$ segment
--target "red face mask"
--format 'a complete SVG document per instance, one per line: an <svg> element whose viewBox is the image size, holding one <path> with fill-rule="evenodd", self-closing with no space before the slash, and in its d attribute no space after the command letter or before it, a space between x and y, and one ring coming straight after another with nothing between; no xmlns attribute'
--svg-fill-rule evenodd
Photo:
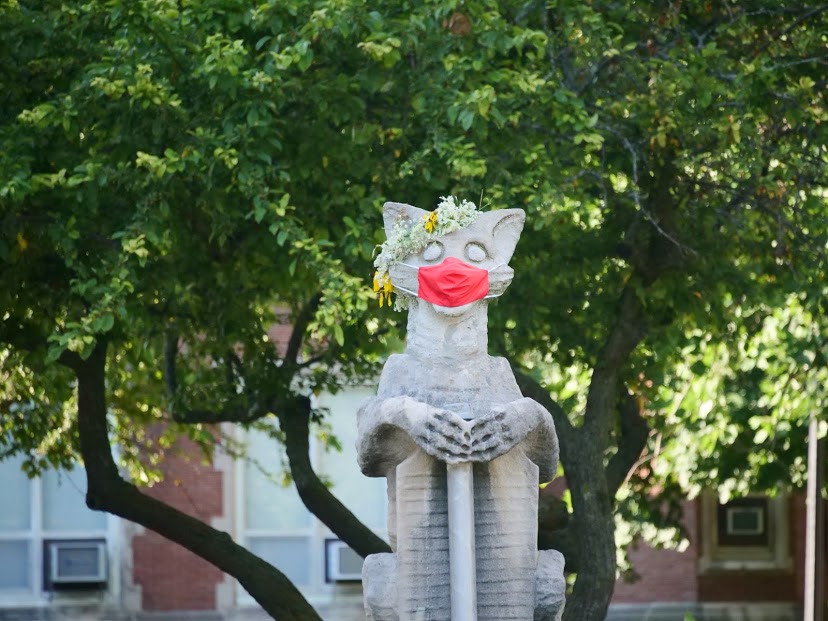
<svg viewBox="0 0 828 621"><path fill-rule="evenodd" d="M449 257L439 264L431 266L420 266L418 270L418 297L435 305L446 307L458 307L485 298L489 290L489 274L487 270L476 267L453 257Z"/></svg>

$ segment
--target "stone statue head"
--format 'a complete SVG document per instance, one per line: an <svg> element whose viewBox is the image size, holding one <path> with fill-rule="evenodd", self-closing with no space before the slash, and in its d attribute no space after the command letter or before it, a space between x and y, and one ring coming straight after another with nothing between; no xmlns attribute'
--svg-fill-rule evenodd
<svg viewBox="0 0 828 621"><path fill-rule="evenodd" d="M503 293L511 282L514 272L508 265L524 225L525 215L522 209L507 209L488 212L477 212L473 204L464 202L461 207L469 209L451 211L457 206L453 199L446 199L437 210L431 212L406 204L389 202L384 205L383 212L386 235L390 240L402 238L409 239L416 232L417 241L408 245L398 243L397 254L388 264L387 275L394 292L406 302L416 300L418 304L430 304L438 314L446 316L459 316ZM440 235L441 217L449 218L452 213L459 218L460 228L456 228L458 219L447 228L456 230ZM426 233L415 229L422 226Z"/></svg>

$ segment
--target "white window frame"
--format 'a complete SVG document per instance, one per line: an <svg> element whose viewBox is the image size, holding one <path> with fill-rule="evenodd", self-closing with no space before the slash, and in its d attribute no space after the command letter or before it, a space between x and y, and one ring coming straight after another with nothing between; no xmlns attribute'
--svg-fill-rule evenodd
<svg viewBox="0 0 828 621"><path fill-rule="evenodd" d="M53 530L46 530L43 525L43 483L40 477L29 480L30 498L30 522L28 531L0 531L0 541L26 541L29 545L30 572L29 577L30 589L0 589L0 608L11 608L30 607L39 608L64 604L80 605L104 602L116 604L120 595L120 520L108 513L105 514L106 523L103 529L77 531ZM107 571L108 579L104 588L93 591L48 591L44 589L44 540L65 540L102 539L106 542L108 567Z"/></svg>

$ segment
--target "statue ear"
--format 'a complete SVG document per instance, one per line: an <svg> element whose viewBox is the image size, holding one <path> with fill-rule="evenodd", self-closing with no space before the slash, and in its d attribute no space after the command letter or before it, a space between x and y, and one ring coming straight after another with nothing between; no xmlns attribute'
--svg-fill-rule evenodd
<svg viewBox="0 0 828 621"><path fill-rule="evenodd" d="M512 256L524 226L525 218L525 212L521 209L514 208L491 211L481 214L478 219L483 221L484 225L492 232L493 246L498 258L508 263Z"/></svg>
<svg viewBox="0 0 828 621"><path fill-rule="evenodd" d="M383 207L383 216L385 233L387 238L390 238L398 222L402 221L409 227L414 223L422 219L422 217L429 212L411 205L400 203L390 202L386 202Z"/></svg>

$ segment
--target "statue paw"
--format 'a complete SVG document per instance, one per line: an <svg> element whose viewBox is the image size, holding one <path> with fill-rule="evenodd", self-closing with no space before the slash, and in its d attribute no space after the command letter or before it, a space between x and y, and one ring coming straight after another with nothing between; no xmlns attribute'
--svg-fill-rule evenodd
<svg viewBox="0 0 828 621"><path fill-rule="evenodd" d="M449 410L429 408L423 416L411 425L411 434L420 448L437 459L446 463L455 463L468 461L472 450L471 424Z"/></svg>
<svg viewBox="0 0 828 621"><path fill-rule="evenodd" d="M397 555L392 553L380 553L367 556L364 561L362 573L364 601L367 621L399 621L399 616L397 610Z"/></svg>
<svg viewBox="0 0 828 621"><path fill-rule="evenodd" d="M561 553L555 550L541 550L539 554L536 575L536 603L534 621L560 621L563 613L565 602L566 583L564 575L564 558Z"/></svg>

